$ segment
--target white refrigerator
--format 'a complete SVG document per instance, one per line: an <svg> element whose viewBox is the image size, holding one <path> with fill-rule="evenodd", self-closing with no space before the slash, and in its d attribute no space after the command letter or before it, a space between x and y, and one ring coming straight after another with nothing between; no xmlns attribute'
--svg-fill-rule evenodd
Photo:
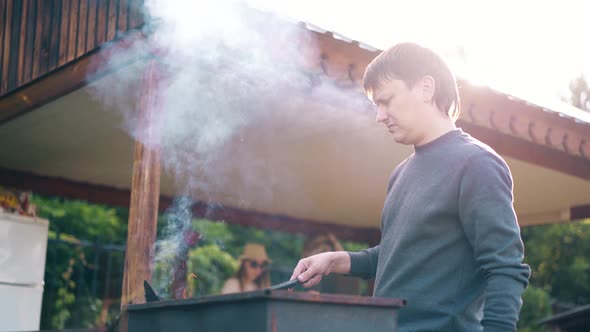
<svg viewBox="0 0 590 332"><path fill-rule="evenodd" d="M0 331L26 331L39 330L43 290L48 231L48 221L43 219L21 216L0 211Z"/></svg>

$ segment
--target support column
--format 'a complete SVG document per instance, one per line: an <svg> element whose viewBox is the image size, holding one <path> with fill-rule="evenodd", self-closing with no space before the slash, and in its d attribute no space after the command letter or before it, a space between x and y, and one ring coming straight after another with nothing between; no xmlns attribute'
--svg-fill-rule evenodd
<svg viewBox="0 0 590 332"><path fill-rule="evenodd" d="M127 243L121 301L121 318L119 331L123 332L127 331L126 305L130 304L145 303L143 280L151 281L151 269L157 226L158 209L160 192L160 133L158 119L161 104L158 89L161 77L161 64L155 59L150 59L147 64L142 77L140 98L137 113L137 125L131 193Z"/></svg>

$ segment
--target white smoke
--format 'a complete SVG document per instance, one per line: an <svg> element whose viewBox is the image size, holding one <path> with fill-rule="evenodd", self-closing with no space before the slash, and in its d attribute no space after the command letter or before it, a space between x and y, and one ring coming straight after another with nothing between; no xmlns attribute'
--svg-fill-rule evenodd
<svg viewBox="0 0 590 332"><path fill-rule="evenodd" d="M160 297L165 298L169 297L170 286L173 280L176 268L178 268L179 259L186 260L189 248L185 238L186 232L191 229L192 211L192 199L185 197L177 197L170 208L165 213L166 224L161 232L161 239L156 242L155 247L156 254L153 261L152 270L155 271L153 278L154 286Z"/></svg>
<svg viewBox="0 0 590 332"><path fill-rule="evenodd" d="M178 196L193 197L198 193L198 199L207 202L211 199L207 195L231 186L246 208L252 199L272 200L274 186L278 181L264 156L272 152L257 154L250 148L254 145L262 146L263 142L249 141L248 130L276 132L278 138L294 130L300 135L337 123L336 119L345 115L339 112L339 105L354 109L366 110L365 100L358 92L340 89L330 82L320 77L312 84L309 74L301 70L303 64L311 58L319 56L309 32L299 25L247 7L242 2L229 0L208 1L196 0L146 0L144 32L150 37L138 39L121 49L112 49L104 60L107 66L133 65L116 73L115 79L99 81L93 87L94 94L109 106L118 109L123 115L124 127L131 136L149 146L155 144L136 130L138 121L135 110L140 99L142 74L146 59L156 58L162 71L154 97L159 101L157 117L151 124L157 127L162 139L155 139L161 147L163 170L175 177ZM157 243L156 265L168 261L181 249L183 231L191 227L190 201L181 198L167 212L168 225L163 233L165 238ZM289 117L297 117L297 110L307 107L306 100L333 104L312 118L296 118L299 124L296 129L289 128ZM285 117L286 128L272 127L270 118ZM281 178L281 186L287 183L297 192L297 183ZM158 289L166 289L161 285L157 285Z"/></svg>

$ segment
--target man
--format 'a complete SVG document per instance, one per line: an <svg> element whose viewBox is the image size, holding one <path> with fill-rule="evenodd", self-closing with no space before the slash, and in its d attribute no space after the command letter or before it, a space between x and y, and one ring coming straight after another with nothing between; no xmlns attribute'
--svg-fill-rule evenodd
<svg viewBox="0 0 590 332"><path fill-rule="evenodd" d="M377 108L376 121L386 126L396 142L414 146L415 152L393 170L387 188L387 194L382 212L380 245L358 252L328 252L301 259L295 268L291 279L297 278L308 288L320 283L322 275L337 273L375 279L374 296L407 298L407 306L399 311L399 331L439 331L466 332L516 331L516 324L522 303L521 295L528 284L531 269L523 263L524 249L513 207L512 178L508 167L502 158L490 148L455 126L460 104L455 77L441 58L431 50L412 43L402 43L394 46L376 57L367 68L364 77L364 90Z"/></svg>

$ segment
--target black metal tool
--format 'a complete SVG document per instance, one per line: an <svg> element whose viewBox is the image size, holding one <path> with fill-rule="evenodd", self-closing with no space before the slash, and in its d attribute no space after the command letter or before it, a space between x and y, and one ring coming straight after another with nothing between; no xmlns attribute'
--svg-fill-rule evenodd
<svg viewBox="0 0 590 332"><path fill-rule="evenodd" d="M144 280L144 289L146 302L153 302L162 300L160 298L152 287L148 282L147 280Z"/></svg>
<svg viewBox="0 0 590 332"><path fill-rule="evenodd" d="M277 290L288 289L293 288L299 284L301 283L299 281L296 277L295 279L278 284L272 286L267 289L272 290Z"/></svg>

